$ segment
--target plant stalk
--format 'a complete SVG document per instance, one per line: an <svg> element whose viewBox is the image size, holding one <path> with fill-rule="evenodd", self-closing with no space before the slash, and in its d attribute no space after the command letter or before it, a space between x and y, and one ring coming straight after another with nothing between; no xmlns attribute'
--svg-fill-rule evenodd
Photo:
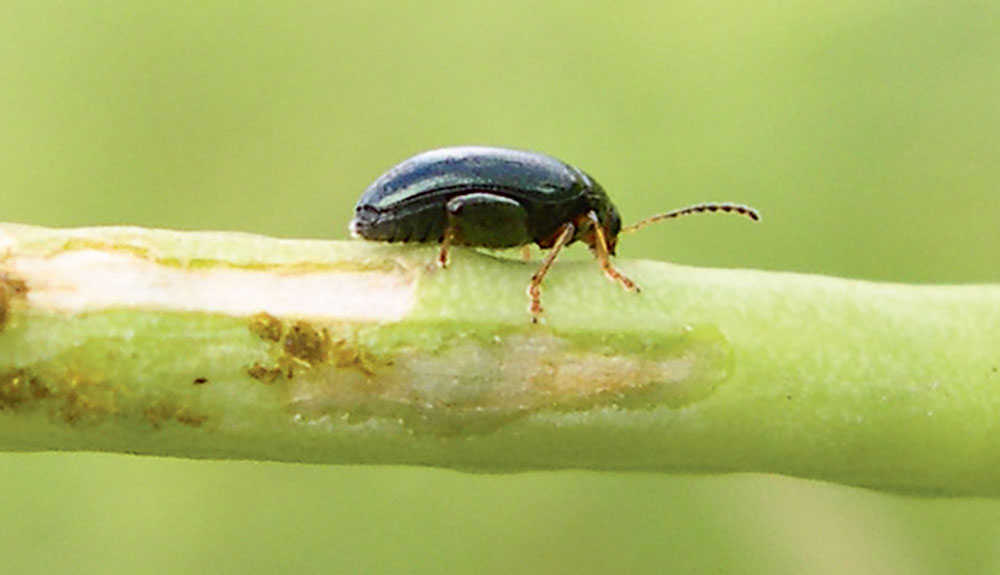
<svg viewBox="0 0 1000 575"><path fill-rule="evenodd" d="M525 287L537 264L456 248L449 269L434 268L434 246L275 239L236 233L199 233L131 228L52 229L0 223L0 450L85 450L197 458L237 458L317 463L423 465L492 472L565 469L716 473L747 472L775 473L913 494L997 496L1000 487L1000 286L906 286L786 273L692 268L651 261L617 261L617 265L643 288L640 294L626 292L604 278L595 262L557 262L544 282L542 324L531 324Z"/></svg>

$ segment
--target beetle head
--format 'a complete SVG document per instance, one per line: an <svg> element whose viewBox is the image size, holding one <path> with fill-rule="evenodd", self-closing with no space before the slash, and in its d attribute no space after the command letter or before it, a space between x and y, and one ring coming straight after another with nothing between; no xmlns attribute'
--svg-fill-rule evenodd
<svg viewBox="0 0 1000 575"><path fill-rule="evenodd" d="M599 214L599 218L603 229L607 246L608 252L612 256L616 254L616 248L618 236L621 230L622 226L621 218L616 209L613 205L609 205L605 214Z"/></svg>
<svg viewBox="0 0 1000 575"><path fill-rule="evenodd" d="M614 255L617 243L617 238L622 228L620 215L601 186L595 181L585 174L588 189L585 195L585 210L596 215L597 222L603 234L607 250L610 255ZM593 229L586 229L582 238L591 250L597 250L598 236Z"/></svg>
<svg viewBox="0 0 1000 575"><path fill-rule="evenodd" d="M587 214L579 216L575 221L578 228L576 239L581 241L593 251L598 252L599 236L603 236L604 245L609 255L614 255L617 243L617 238L622 228L621 219L616 209L610 203L588 210ZM589 218L595 218L600 234L594 228L594 219Z"/></svg>

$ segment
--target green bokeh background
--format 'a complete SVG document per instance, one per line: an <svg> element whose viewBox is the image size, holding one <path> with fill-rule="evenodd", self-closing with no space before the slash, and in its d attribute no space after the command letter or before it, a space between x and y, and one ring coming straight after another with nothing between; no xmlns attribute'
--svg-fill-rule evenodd
<svg viewBox="0 0 1000 575"><path fill-rule="evenodd" d="M1000 282L1000 3L935 1L555 2L508 0L500 2L0 2L0 220L56 226L127 224L185 229L230 229L293 237L344 238L354 199L388 166L423 149L456 144L493 144L544 151L584 167L610 190L628 222L652 212L705 200L737 200L757 206L766 216L759 227L734 218L693 218L644 231L621 244L620 255L716 266L743 266L905 282ZM489 476L428 469L281 465L249 462L204 462L90 454L0 454L0 563L10 573L349 572L607 573L612 572L815 573L996 573L1000 568L1000 501L913 499L779 477L558 473Z"/></svg>

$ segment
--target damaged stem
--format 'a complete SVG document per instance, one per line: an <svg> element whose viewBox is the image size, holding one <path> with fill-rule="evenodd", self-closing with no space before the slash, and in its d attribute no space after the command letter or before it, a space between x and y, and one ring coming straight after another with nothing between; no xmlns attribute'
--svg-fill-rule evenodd
<svg viewBox="0 0 1000 575"><path fill-rule="evenodd" d="M642 294L627 293L608 283L590 261L556 264L546 278L544 323L533 326L522 294L535 265L455 248L449 269L435 268L435 248L277 239L233 233L192 233L132 228L54 229L0 224L0 450L95 450L202 458L239 458L321 463L419 464L487 471L562 469L780 473L890 490L932 494L1000 495L1000 435L994 431L1000 416L1000 286L901 286L759 271L697 269L655 262L619 262L645 288Z"/></svg>

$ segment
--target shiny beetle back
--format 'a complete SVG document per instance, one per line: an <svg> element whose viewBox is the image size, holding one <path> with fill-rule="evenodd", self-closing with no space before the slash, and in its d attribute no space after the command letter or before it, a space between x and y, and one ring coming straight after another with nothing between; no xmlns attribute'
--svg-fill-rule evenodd
<svg viewBox="0 0 1000 575"><path fill-rule="evenodd" d="M492 245L462 241L458 243L498 248L522 245L553 236L567 218L585 208L588 193L596 193L606 198L604 192L582 171L551 157L524 151L482 147L458 147L425 152L400 163L373 182L359 199L351 229L354 234L363 238L380 241L440 242L447 226L446 204L455 197L483 191L516 202L524 210L529 237L496 238Z"/></svg>

